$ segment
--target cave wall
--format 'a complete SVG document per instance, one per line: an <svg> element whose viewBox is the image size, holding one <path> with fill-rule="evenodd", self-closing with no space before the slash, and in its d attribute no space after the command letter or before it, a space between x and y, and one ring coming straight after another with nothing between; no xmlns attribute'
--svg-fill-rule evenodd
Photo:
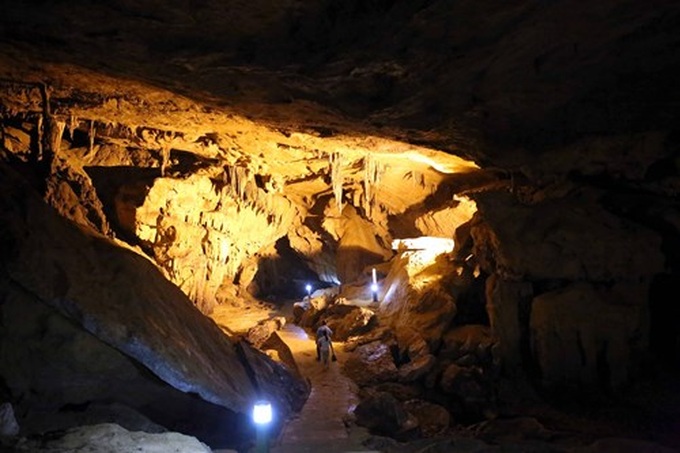
<svg viewBox="0 0 680 453"><path fill-rule="evenodd" d="M291 247L322 282L336 284L364 276L362 267L390 256L390 240L426 234L448 236L478 208L451 272L468 286L467 266L478 271L473 283L480 288L507 373L529 373L539 384L617 387L637 369L650 344L660 360L671 362L679 355L672 308L665 295L678 275L680 141L678 133L678 3L611 0L574 6L571 2L515 2L501 6L487 2L324 2L305 5L259 3L258 15L228 3L205 2L188 11L179 5L111 2L79 8L69 4L39 4L44 15L30 13L30 3L12 2L2 16L6 39L0 42L2 154L60 214L87 229L125 242L182 288L205 314L215 304L237 297L232 284L257 293L292 263L278 255L273 243L287 235ZM421 295L406 271L396 268L387 281L404 304L385 313L403 325L412 316L423 315L422 332L428 334L427 314L418 313ZM444 279L433 286L427 306L446 309L430 338L432 346L461 313L459 288ZM219 205L230 211L228 220L215 211L204 219L193 210L199 206L216 211ZM601 314L620 328L611 330L588 319ZM358 215L347 224L344 207ZM172 191L188 186L186 199ZM6 219L24 215L14 207ZM101 33L102 16L111 28ZM271 195L278 207L266 206ZM241 228L241 217L253 227Z"/></svg>
<svg viewBox="0 0 680 453"><path fill-rule="evenodd" d="M248 345L226 336L214 322L199 311L180 289L165 278L158 268L144 256L125 245L66 219L46 203L15 169L2 163L2 227L0 236L2 240L3 324L0 331L3 347L3 378L13 401L19 402L23 416L31 417L43 407L53 415L65 408L114 403L129 405L160 425L178 427L183 423L181 418L169 417L165 410L205 414L208 421L201 427L191 423L183 428L220 445L233 445L251 434L245 431L252 404L263 390L268 394L277 410L284 416L298 410L308 394L308 384L285 367ZM126 385L130 379L138 391L151 388L148 398L133 398L135 392ZM216 429L221 420L228 425L226 432ZM107 368L101 369L105 357L111 357ZM102 357L92 361L88 356L101 353ZM258 369L258 377L252 375L252 368Z"/></svg>

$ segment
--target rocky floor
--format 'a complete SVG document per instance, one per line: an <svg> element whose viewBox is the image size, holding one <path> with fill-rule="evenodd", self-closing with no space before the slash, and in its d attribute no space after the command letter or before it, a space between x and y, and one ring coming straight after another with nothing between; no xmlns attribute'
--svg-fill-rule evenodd
<svg viewBox="0 0 680 453"><path fill-rule="evenodd" d="M666 382L662 392L657 388L638 387L626 401L615 404L608 400L589 408L577 407L558 409L541 405L523 407L526 417L483 427L476 435L473 429L452 430L451 436L403 443L370 435L366 430L353 424L351 411L358 402L356 385L342 373L342 365L349 355L341 342L334 343L338 360L325 369L316 359L315 346L309 332L290 322L292 306L291 302L275 307L265 305L251 307L245 315L236 316L235 308L221 307L213 314L213 318L225 331L243 333L259 321L274 316L285 316L289 321L279 334L292 351L300 371L311 383L312 391L302 411L286 423L277 437L269 440L269 451L273 453L340 453L363 452L402 453L427 452L489 452L616 453L671 453L680 451L680 424L677 416L680 409L680 392L674 391L678 383Z"/></svg>

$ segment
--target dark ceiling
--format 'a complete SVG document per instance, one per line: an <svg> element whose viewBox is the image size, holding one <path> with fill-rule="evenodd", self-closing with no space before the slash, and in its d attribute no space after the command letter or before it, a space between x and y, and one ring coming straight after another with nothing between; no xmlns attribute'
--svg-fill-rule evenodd
<svg viewBox="0 0 680 453"><path fill-rule="evenodd" d="M311 102L355 121L376 132L471 157L479 164L517 169L538 164L536 156L595 137L622 136L649 131L671 131L677 126L680 86L676 81L680 68L680 4L676 1L605 0L594 2L556 1L368 1L364 0L303 2L299 1L101 1L3 2L1 52L30 64L40 59L73 63L112 74L143 80L271 122L304 127L324 127L307 109L306 118L300 118L299 102Z"/></svg>

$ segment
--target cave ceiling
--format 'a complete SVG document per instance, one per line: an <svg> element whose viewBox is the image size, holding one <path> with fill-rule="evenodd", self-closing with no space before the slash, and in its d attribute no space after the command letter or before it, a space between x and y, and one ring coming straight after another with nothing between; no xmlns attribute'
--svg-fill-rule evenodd
<svg viewBox="0 0 680 453"><path fill-rule="evenodd" d="M370 136L398 140L463 156L481 165L520 166L540 165L535 158L550 150L594 136L608 136L667 130L672 124L678 87L672 83L678 68L677 2L606 1L575 7L572 2L430 2L371 1L367 2L262 2L129 2L14 2L4 6L2 54L4 81L40 81L54 86L58 113L115 124L153 128L194 138L210 130L227 135L250 121L269 129L271 135L261 134L260 142L277 143L277 133L310 135L309 148L321 146L313 137ZM216 130L215 123L225 124L225 115L231 119L224 131Z"/></svg>
<svg viewBox="0 0 680 453"><path fill-rule="evenodd" d="M468 221L467 202L455 197L520 181L538 187L576 176L625 178L643 184L649 167L663 162L675 150L679 89L675 76L680 68L680 8L676 1L602 1L576 5L572 2L372 1L124 1L96 2L82 0L65 2L12 2L3 6L0 75L5 148L18 156L31 154L30 135L39 130L46 104L60 134L52 143L56 156L91 176L119 235L129 234L152 248L158 262L180 262L185 254L150 244L161 225L148 220L172 206L198 206L202 217L194 222L225 236L220 218L205 218L204 213L230 209L209 194L228 185L230 198L243 201L233 211L255 219L233 237L203 241L204 254L219 262L226 253L234 264L214 279L248 273L246 262L289 232L292 249L315 257L309 266L326 281L337 281L339 271L326 269L320 251L328 240L342 241L328 206L350 204L373 224L379 256L393 238L420 235L453 236L442 224ZM188 181L195 182L185 198L168 196ZM196 213L178 208L170 215L188 220ZM235 244L253 228L262 233L256 239ZM429 221L424 214L448 211L443 221ZM195 297L206 289L192 286L182 288ZM651 189L672 195L677 189L657 186ZM309 218L323 216L323 229ZM164 233L175 234L170 219ZM350 222L344 230L362 225Z"/></svg>

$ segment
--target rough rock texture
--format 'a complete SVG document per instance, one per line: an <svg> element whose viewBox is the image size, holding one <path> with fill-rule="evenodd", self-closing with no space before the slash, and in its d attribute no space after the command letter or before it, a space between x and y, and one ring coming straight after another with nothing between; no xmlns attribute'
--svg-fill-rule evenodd
<svg viewBox="0 0 680 453"><path fill-rule="evenodd" d="M406 252L393 262L392 268L385 280L383 293L378 311L384 321L398 331L404 329L410 331L414 330L432 347L438 345L442 335L456 315L455 284L457 273L452 263L448 262L449 257L428 251Z"/></svg>
<svg viewBox="0 0 680 453"><path fill-rule="evenodd" d="M75 428L65 433L62 437L43 442L28 441L17 446L16 451L21 452L43 451L57 453L74 453L84 451L94 451L102 453L117 453L127 451L134 451L142 453L168 452L203 453L208 453L212 451L208 446L192 437L176 433L161 433L157 434L142 432L129 431L115 424L99 424L97 425Z"/></svg>
<svg viewBox="0 0 680 453"><path fill-rule="evenodd" d="M131 278L164 286L167 278L176 285L169 300L189 300L205 315L221 304L247 304L247 296L301 299L310 280L318 287L341 284L366 299L366 265L379 267L396 256L392 240L431 235L459 241L442 266L410 272L403 263L380 282L380 318L398 330L412 323L435 357L445 333L459 326L490 324L493 370L528 381L540 391L561 380L589 390L568 393L574 401L620 388L621 396L632 396L622 381L637 379L634 370L647 359L653 362L640 377L678 377L680 307L671 300L680 271L680 137L677 120L680 106L680 6L676 0L575 2L406 0L291 1L113 2L74 2L6 2L0 20L0 156L62 216L125 247L138 248L162 272L152 279L149 261L130 251ZM95 282L111 255L84 256L63 248L64 262L87 259L88 271L64 278L48 262L25 273L40 300L80 318L102 339L157 364L130 341L139 323L122 323L108 284ZM221 398L205 387L201 372L181 367L204 322L184 323L180 351L166 351L171 367L156 370L175 385L201 388L210 400ZM2 215L12 225L19 224L28 244L42 221L17 208ZM477 365L474 353L439 360L424 379L433 385L452 360L466 371ZM84 286L98 293L82 311L61 297ZM125 286L119 298L139 307ZM42 257L38 244L29 247L33 262ZM393 357L402 361L405 348L397 343ZM104 306L112 315L104 319L93 316ZM186 313L172 315L175 306L161 313L184 320ZM672 409L663 419L679 419ZM599 325L614 318L612 329Z"/></svg>
<svg viewBox="0 0 680 453"><path fill-rule="evenodd" d="M141 406L141 401L130 401L125 381L138 379L134 366L116 351L121 352L148 369L160 379L181 392L195 394L205 401L226 409L225 414L235 426L248 415L253 401L258 398L257 382L248 370L258 367L258 379L271 380L266 390L281 413L286 414L298 409L305 396L306 384L263 355L252 354L244 361L231 340L209 319L202 315L179 289L167 281L146 258L107 239L69 223L41 202L31 188L22 183L17 174L3 166L2 214L3 268L4 318L9 324L2 329L2 357L5 381L15 398L23 399L27 407L23 413L32 414L33 406L43 406L55 411L63 406L106 400ZM64 347L55 347L47 338L59 338ZM296 393L290 391L296 380L302 390ZM89 339L90 333L107 345ZM61 315L49 315L48 307ZM234 430L234 438L245 435ZM63 376L63 380L53 379L52 375Z"/></svg>
<svg viewBox="0 0 680 453"><path fill-rule="evenodd" d="M647 317L640 307L628 305L619 299L614 303L607 303L594 287L585 284L581 284L558 291L541 294L533 300L531 317L532 345L546 387L558 387L566 385L583 385L593 388L599 382L616 389L630 381L630 374L639 373L640 363L645 356L648 344L647 327ZM592 316L593 311L598 314L597 319Z"/></svg>

